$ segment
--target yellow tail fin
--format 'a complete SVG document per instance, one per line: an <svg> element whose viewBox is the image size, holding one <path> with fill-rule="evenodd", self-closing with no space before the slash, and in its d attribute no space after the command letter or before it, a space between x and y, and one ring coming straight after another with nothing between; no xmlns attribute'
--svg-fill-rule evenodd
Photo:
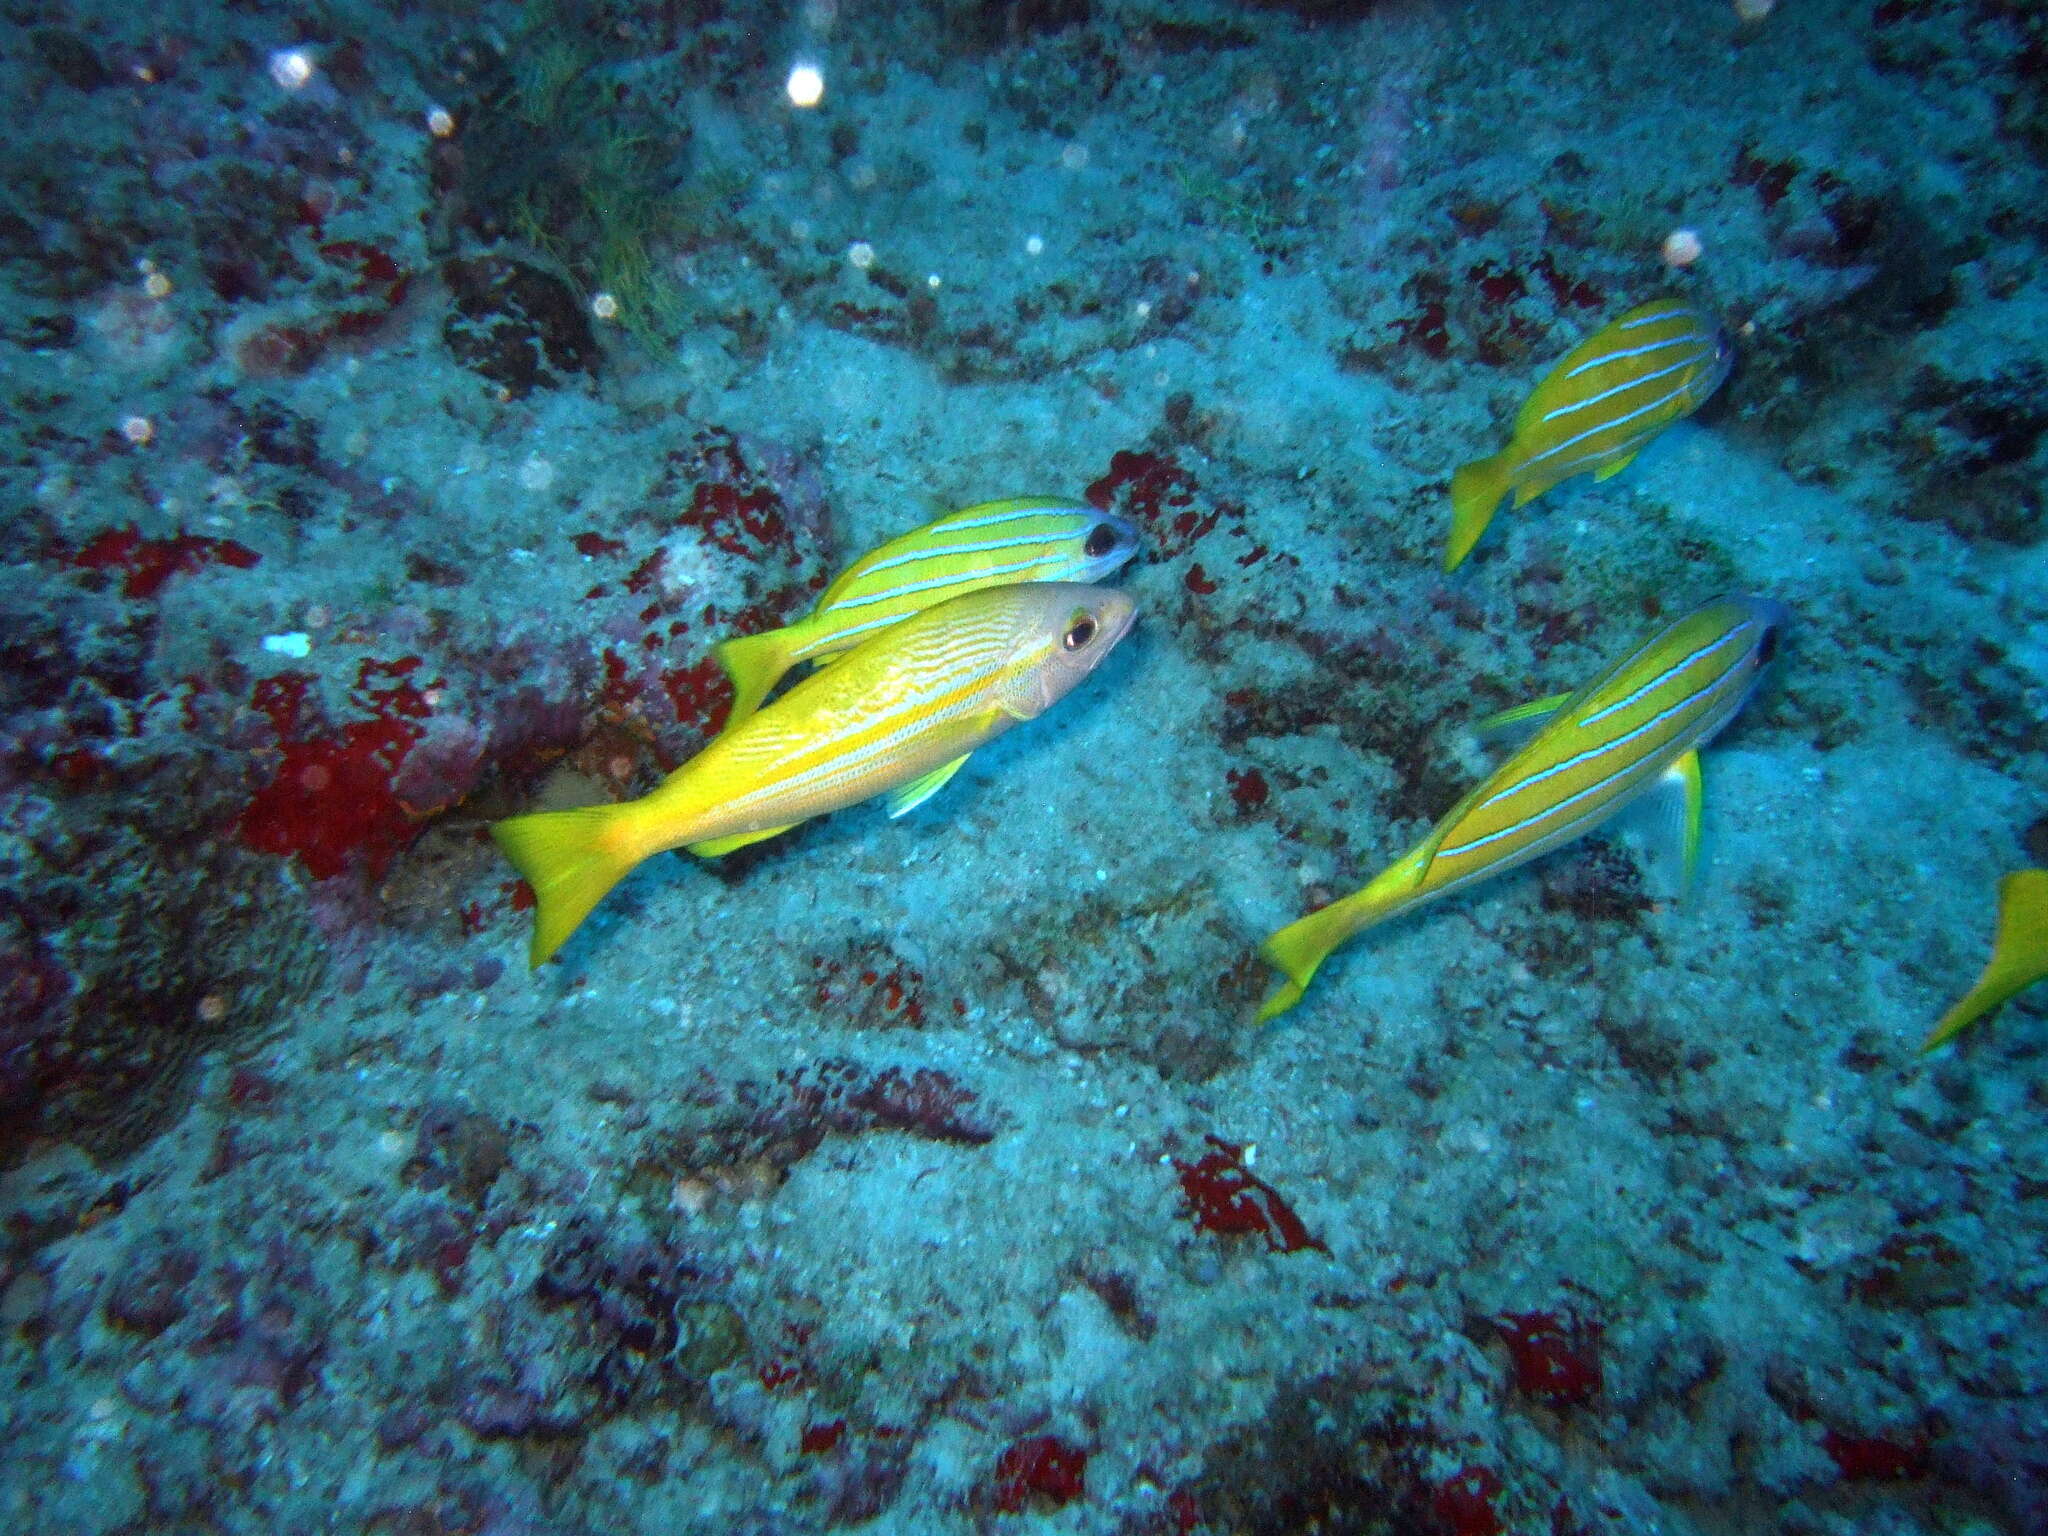
<svg viewBox="0 0 2048 1536"><path fill-rule="evenodd" d="M533 889L537 903L529 965L536 968L553 955L608 892L643 857L638 840L631 835L633 802L621 804L521 815L494 823L490 832L502 851Z"/></svg>
<svg viewBox="0 0 2048 1536"><path fill-rule="evenodd" d="M2006 875L2000 883L1998 920L1991 959L1971 991L1949 1009L1920 1047L1924 1053L1942 1044L1976 1020L2048 976L2048 869L2026 869Z"/></svg>
<svg viewBox="0 0 2048 1536"><path fill-rule="evenodd" d="M779 629L727 639L714 647L714 654L734 685L734 702L723 729L729 731L758 710L768 694L792 664L791 653L792 648L788 629Z"/></svg>
<svg viewBox="0 0 2048 1536"><path fill-rule="evenodd" d="M1420 899L1416 894L1429 867L1442 834L1441 827L1362 888L1311 913L1271 935L1261 947L1261 955L1290 977L1263 1005L1256 1019L1262 1024L1297 1005L1318 968L1330 953L1357 933L1392 916Z"/></svg>
<svg viewBox="0 0 2048 1536"><path fill-rule="evenodd" d="M1358 910L1365 890L1324 907L1273 933L1261 947L1261 955L1290 978L1262 1006L1256 1020L1262 1024L1296 1006L1323 960L1371 919L1362 918Z"/></svg>
<svg viewBox="0 0 2048 1536"><path fill-rule="evenodd" d="M1504 452L1463 465L1454 472L1451 487L1453 521L1443 560L1443 568L1448 573L1462 563L1484 532L1509 489L1512 471L1508 452Z"/></svg>

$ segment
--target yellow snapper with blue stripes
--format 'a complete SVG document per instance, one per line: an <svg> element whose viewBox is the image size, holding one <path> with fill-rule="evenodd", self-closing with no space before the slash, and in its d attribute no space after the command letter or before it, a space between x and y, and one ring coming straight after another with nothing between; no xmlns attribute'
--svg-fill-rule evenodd
<svg viewBox="0 0 2048 1536"><path fill-rule="evenodd" d="M1068 583L1033 583L989 588L952 598L878 634L714 741L643 798L605 806L525 814L494 823L491 835L536 894L536 919L529 959L537 967L553 954L619 879L652 854L679 846L709 858L782 833L801 821L887 793L891 815L900 815L936 792L977 749L1019 721L1036 717L1082 681L1129 630L1136 613L1131 598L1111 589Z"/></svg>
<svg viewBox="0 0 2048 1536"><path fill-rule="evenodd" d="M1136 553L1139 531L1127 520L1072 501L1048 497L1023 497L984 503L946 515L883 544L837 576L806 617L787 627L726 640L714 652L735 685L735 696L726 729L749 717L790 667L803 660L820 662L847 651L886 627L949 598L994 585L1033 581L1097 582L1113 573Z"/></svg>
<svg viewBox="0 0 2048 1536"><path fill-rule="evenodd" d="M1453 522L1443 561L1445 571L1454 570L1472 550L1510 490L1517 508L1573 476L1590 471L1600 481L1619 473L1665 427L1698 409L1725 379L1733 360L1732 341L1712 317L1683 301L1668 299L1645 304L1622 315L1574 348L1536 387L1518 414L1510 442L1500 453L1459 467L1452 479Z"/></svg>
<svg viewBox="0 0 2048 1536"><path fill-rule="evenodd" d="M1542 699L1491 718L1490 726L1544 720L1535 735L1449 812L1423 841L1363 888L1274 933L1260 952L1289 978L1265 1003L1258 1017L1265 1021L1295 1006L1325 957L1364 928L1507 870L1587 833L1667 775L1684 797L1684 864L1689 878L1697 847L1701 794L1697 750L1736 715L1774 655L1788 614L1769 599L1732 595L1707 605L1672 624L1573 694Z"/></svg>

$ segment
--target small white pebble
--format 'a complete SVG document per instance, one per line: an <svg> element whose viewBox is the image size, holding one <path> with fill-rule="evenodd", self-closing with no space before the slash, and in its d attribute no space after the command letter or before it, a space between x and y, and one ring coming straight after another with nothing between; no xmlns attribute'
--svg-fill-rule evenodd
<svg viewBox="0 0 2048 1536"><path fill-rule="evenodd" d="M848 247L847 258L854 267L864 271L872 266L875 258L874 248L868 241L857 241Z"/></svg>
<svg viewBox="0 0 2048 1536"><path fill-rule="evenodd" d="M312 647L310 637L306 632L298 631L263 636L262 647L266 652L301 659L308 656Z"/></svg>
<svg viewBox="0 0 2048 1536"><path fill-rule="evenodd" d="M309 82L314 72L314 66L310 55L300 49L278 51L272 55L269 62L269 72L274 82L282 89L297 91Z"/></svg>
<svg viewBox="0 0 2048 1536"><path fill-rule="evenodd" d="M1688 228L1678 228L1667 235L1661 246L1661 258L1666 266L1675 270L1688 268L1700 259L1704 251L1703 241L1695 230Z"/></svg>

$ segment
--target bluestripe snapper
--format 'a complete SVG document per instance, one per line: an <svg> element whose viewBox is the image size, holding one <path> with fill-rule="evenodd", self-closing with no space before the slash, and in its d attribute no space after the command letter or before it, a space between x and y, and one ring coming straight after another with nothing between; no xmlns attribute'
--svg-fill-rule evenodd
<svg viewBox="0 0 2048 1536"><path fill-rule="evenodd" d="M878 547L839 575L824 591L811 612L791 626L723 641L714 652L736 687L727 730L752 714L786 671L801 660L823 661L845 652L886 627L949 598L994 585L1031 581L1098 582L1120 568L1138 549L1138 529L1127 520L1066 499L1025 496L981 504L943 516Z"/></svg>
<svg viewBox="0 0 2048 1536"><path fill-rule="evenodd" d="M1421 843L1360 890L1279 930L1263 944L1261 954L1290 978L1265 1003L1258 1017L1267 1021L1294 1006L1326 956L1364 928L1521 864L1592 830L1667 774L1684 797L1684 857L1688 877L1696 854L1700 804L1698 749L1736 715L1772 659L1788 614L1779 604L1756 597L1730 595L1675 622L1577 691L1508 710L1488 723L1545 722L1531 739L1454 807Z"/></svg>
<svg viewBox="0 0 2048 1536"><path fill-rule="evenodd" d="M492 837L536 893L537 906L529 961L536 967L550 957L620 878L652 854L679 846L709 858L784 832L799 822L886 793L894 816L934 794L976 750L1017 722L1035 718L1081 682L1128 631L1136 614L1131 599L1115 590L1070 583L1034 583L984 589L952 599L889 628L712 742L645 797L619 804L516 816L493 824Z"/></svg>
<svg viewBox="0 0 2048 1536"><path fill-rule="evenodd" d="M1632 309L1581 343L1545 376L1519 411L1510 442L1500 453L1459 467L1452 479L1453 522L1443 560L1445 571L1455 570L1476 544L1510 490L1517 508L1576 474L1590 472L1600 481L1619 473L1665 427L1698 409L1726 377L1733 360L1732 342L1711 316L1679 300L1660 300Z"/></svg>
<svg viewBox="0 0 2048 1536"><path fill-rule="evenodd" d="M1934 1050L1979 1018L1996 1009L2022 991L2048 977L2048 869L2033 868L2010 873L2000 881L1998 918L1991 959L1972 989L1945 1013L1920 1048L1924 1052Z"/></svg>

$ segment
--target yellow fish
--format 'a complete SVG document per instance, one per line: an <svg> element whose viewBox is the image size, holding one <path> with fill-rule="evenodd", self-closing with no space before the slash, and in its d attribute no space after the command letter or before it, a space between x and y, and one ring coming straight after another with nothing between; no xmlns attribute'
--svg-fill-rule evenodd
<svg viewBox="0 0 2048 1536"><path fill-rule="evenodd" d="M1974 987L1944 1015L1920 1048L1925 1053L1950 1040L1965 1027L2048 976L2048 869L2032 868L2011 873L2000 881L1998 922L1991 959Z"/></svg>
<svg viewBox="0 0 2048 1536"><path fill-rule="evenodd" d="M604 806L515 816L492 825L492 837L533 889L538 904L529 960L536 968L553 954L619 879L653 853L679 847L710 858L780 833L802 821L888 792L891 816L904 813L940 789L974 751L1021 720L1035 718L1083 680L1128 631L1136 615L1132 599L1114 590L1066 582L992 587L951 599L886 630L715 740L643 798Z"/></svg>
<svg viewBox="0 0 2048 1536"><path fill-rule="evenodd" d="M1632 309L1581 343L1543 378L1519 412L1510 443L1500 453L1459 467L1452 479L1453 524L1444 556L1444 570L1455 570L1476 544L1510 490L1517 509L1569 477L1590 471L1602 482L1621 471L1663 428L1698 409L1725 379L1733 360L1732 341L1710 316L1684 302L1666 299Z"/></svg>
<svg viewBox="0 0 2048 1536"><path fill-rule="evenodd" d="M1360 890L1272 934L1260 952L1290 978L1265 1002L1258 1019L1268 1020L1296 1005L1323 959L1358 931L1543 854L1590 831L1666 775L1683 794L1685 874L1689 877L1697 850L1700 792L1697 750L1735 716L1773 657L1788 614L1779 604L1760 598L1731 595L1679 619L1573 694L1543 699L1492 718L1492 726L1544 719L1535 736L1454 807L1420 844Z"/></svg>
<svg viewBox="0 0 2048 1536"><path fill-rule="evenodd" d="M1047 497L1025 497L979 504L934 520L875 549L835 578L808 615L791 626L723 641L713 652L734 683L735 695L726 730L751 715L786 671L800 660L820 661L845 652L885 627L954 596L994 585L1031 581L1097 582L1121 567L1138 549L1138 529L1127 520L1071 501Z"/></svg>

